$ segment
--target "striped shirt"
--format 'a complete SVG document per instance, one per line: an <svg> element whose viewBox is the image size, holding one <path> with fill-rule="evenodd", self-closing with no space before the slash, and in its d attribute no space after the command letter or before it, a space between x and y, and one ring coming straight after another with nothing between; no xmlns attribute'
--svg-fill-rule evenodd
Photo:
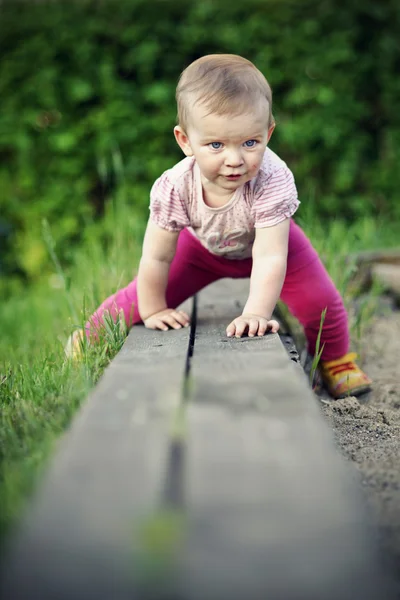
<svg viewBox="0 0 400 600"><path fill-rule="evenodd" d="M251 257L256 228L271 227L292 216L299 206L299 201L293 175L286 163L267 147L259 172L256 177L238 188L226 204L217 208L208 207L203 199L200 170L194 157L187 157L165 172L153 185L150 196L150 216L152 221L162 228L177 232L186 227L211 253L231 259L241 259Z"/></svg>

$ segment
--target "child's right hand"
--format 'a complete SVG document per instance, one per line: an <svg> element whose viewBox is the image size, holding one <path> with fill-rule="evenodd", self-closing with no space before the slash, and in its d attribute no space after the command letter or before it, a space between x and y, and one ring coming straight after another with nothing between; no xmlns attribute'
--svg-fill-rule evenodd
<svg viewBox="0 0 400 600"><path fill-rule="evenodd" d="M165 331L171 328L174 329L179 329L182 327L187 327L190 323L189 316L184 311L173 309L165 309L152 315L144 320L144 324L146 328L163 330Z"/></svg>

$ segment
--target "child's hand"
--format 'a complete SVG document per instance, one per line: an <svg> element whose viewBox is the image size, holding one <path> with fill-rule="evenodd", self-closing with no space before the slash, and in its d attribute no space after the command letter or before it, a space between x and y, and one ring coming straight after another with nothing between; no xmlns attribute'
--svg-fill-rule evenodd
<svg viewBox="0 0 400 600"><path fill-rule="evenodd" d="M275 320L269 320L263 317L253 314L248 313L240 316L232 321L228 326L226 332L227 336L240 338L245 332L247 330L249 337L254 337L255 335L262 336L269 330L275 333L279 330L279 323Z"/></svg>
<svg viewBox="0 0 400 600"><path fill-rule="evenodd" d="M183 325L183 327L187 327L190 322L189 316L183 311L172 309L165 309L152 315L144 320L144 324L146 328L153 329L157 329L166 331L170 328L175 329L180 329Z"/></svg>

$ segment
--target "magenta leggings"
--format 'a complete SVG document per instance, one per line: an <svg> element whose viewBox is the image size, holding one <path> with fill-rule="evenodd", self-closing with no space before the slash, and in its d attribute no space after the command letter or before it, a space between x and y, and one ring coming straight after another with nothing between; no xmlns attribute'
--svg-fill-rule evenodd
<svg viewBox="0 0 400 600"><path fill-rule="evenodd" d="M332 360L340 357L349 351L349 335L347 314L340 296L314 248L300 227L292 219L290 228L287 272L280 298L303 326L307 340L309 354L314 354L322 310L327 306L327 310L320 344L325 344L322 356L322 360ZM188 230L183 230L179 236L176 254L171 264L166 295L168 307L175 308L209 284L221 278L247 278L251 275L252 259L233 260L211 254ZM86 326L88 334L91 326L96 329L101 326L103 311L108 310L114 318L122 308L127 323L131 326L141 322L138 310L136 278L125 287L106 299L92 316Z"/></svg>

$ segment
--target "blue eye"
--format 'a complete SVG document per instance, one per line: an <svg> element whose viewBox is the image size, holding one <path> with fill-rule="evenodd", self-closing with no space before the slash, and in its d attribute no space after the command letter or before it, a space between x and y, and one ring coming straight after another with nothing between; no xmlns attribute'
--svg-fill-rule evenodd
<svg viewBox="0 0 400 600"><path fill-rule="evenodd" d="M222 145L222 143L220 142L213 142L209 144L211 147L211 148L216 150L221 149Z"/></svg>
<svg viewBox="0 0 400 600"><path fill-rule="evenodd" d="M257 141L255 140L249 140L244 143L245 147L250 148L254 147L257 143Z"/></svg>

